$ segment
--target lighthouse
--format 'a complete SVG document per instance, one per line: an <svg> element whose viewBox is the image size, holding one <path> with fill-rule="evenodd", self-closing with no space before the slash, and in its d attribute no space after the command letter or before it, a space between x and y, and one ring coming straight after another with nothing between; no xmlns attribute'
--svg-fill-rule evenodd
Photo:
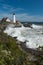
<svg viewBox="0 0 43 65"><path fill-rule="evenodd" d="M13 23L16 23L16 20L15 13L13 13Z"/></svg>

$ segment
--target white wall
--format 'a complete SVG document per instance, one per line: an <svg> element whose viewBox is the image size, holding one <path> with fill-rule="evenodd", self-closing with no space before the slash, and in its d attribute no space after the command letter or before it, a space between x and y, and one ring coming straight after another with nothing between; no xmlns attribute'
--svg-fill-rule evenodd
<svg viewBox="0 0 43 65"><path fill-rule="evenodd" d="M13 17L13 23L16 23L16 18L14 14Z"/></svg>

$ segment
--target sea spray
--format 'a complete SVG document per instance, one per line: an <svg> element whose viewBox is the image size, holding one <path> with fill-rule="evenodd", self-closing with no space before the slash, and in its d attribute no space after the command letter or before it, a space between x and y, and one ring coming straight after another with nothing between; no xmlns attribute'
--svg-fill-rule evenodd
<svg viewBox="0 0 43 65"><path fill-rule="evenodd" d="M39 25L33 24L30 26L33 27L35 29L42 29L43 27L43 25Z"/></svg>
<svg viewBox="0 0 43 65"><path fill-rule="evenodd" d="M4 31L4 33L6 33L11 36L13 37L17 37L17 41L18 40L22 42L28 41L26 42L26 46L27 48L31 48L35 49L39 47L39 46L43 46L43 34L39 33L42 32L43 32L43 27L39 28L41 27L37 28L38 27L34 28L35 27L32 28L28 27L24 27L22 24L22 27L13 27L11 24L9 27L8 25Z"/></svg>

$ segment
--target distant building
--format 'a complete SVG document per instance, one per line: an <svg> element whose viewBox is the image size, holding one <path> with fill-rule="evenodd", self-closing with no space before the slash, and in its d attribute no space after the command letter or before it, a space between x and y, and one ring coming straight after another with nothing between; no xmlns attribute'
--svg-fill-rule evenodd
<svg viewBox="0 0 43 65"><path fill-rule="evenodd" d="M13 23L16 23L16 20L15 13L13 13Z"/></svg>
<svg viewBox="0 0 43 65"><path fill-rule="evenodd" d="M4 17L4 19L3 17L1 21L4 22L11 22L11 21L8 17Z"/></svg>
<svg viewBox="0 0 43 65"><path fill-rule="evenodd" d="M16 19L15 13L13 13L13 19L11 20L7 17L3 17L1 21L1 22L5 22L3 23L8 25L11 24L12 25L13 23L15 27L21 27L22 25L22 23L21 23L17 20Z"/></svg>
<svg viewBox="0 0 43 65"><path fill-rule="evenodd" d="M10 22L12 21L8 18L7 17L6 22Z"/></svg>

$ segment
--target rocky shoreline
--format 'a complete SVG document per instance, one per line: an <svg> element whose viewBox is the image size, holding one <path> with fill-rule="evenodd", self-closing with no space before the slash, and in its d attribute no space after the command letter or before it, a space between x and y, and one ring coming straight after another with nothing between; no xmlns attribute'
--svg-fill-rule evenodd
<svg viewBox="0 0 43 65"><path fill-rule="evenodd" d="M15 37L14 39L20 48L20 49L26 51L24 52L31 53L33 55L41 55L42 53L42 51L35 49L27 48L26 46L26 42L22 42L18 41Z"/></svg>

